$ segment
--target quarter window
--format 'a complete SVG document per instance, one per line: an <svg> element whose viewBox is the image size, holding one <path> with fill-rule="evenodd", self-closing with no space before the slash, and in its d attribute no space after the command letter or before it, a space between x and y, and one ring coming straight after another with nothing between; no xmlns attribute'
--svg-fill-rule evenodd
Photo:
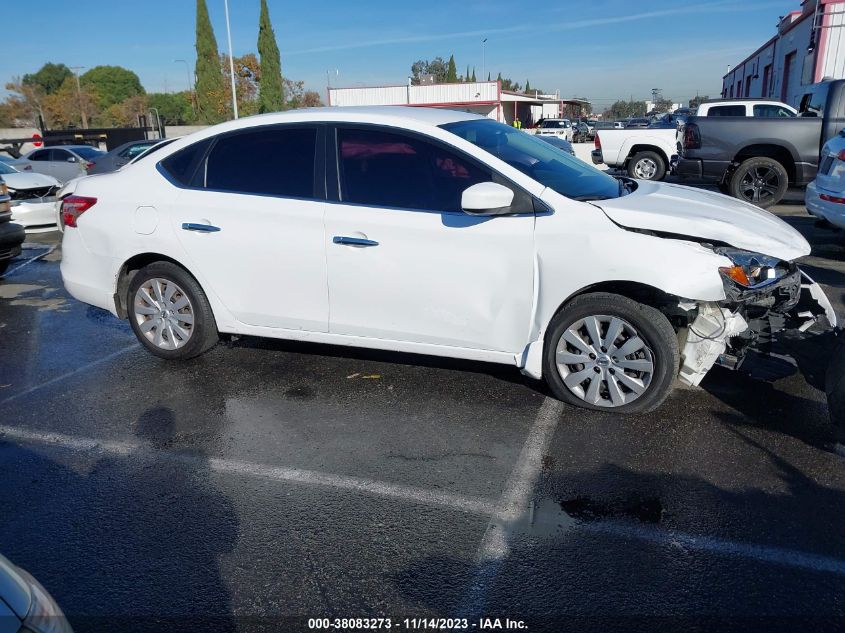
<svg viewBox="0 0 845 633"><path fill-rule="evenodd" d="M449 212L460 212L462 191L473 185L494 180L490 170L443 147L411 136L375 130L338 129L339 163L343 201L380 207L391 207Z"/></svg>
<svg viewBox="0 0 845 633"><path fill-rule="evenodd" d="M191 145L178 151L162 160L160 165L169 176L179 184L187 186L194 182L194 176L197 171L197 167L204 156L213 139L209 138Z"/></svg>
<svg viewBox="0 0 845 633"><path fill-rule="evenodd" d="M763 104L759 105L754 105L753 110L753 117L774 118L788 118L796 116L793 113L781 106L770 104Z"/></svg>
<svg viewBox="0 0 845 633"><path fill-rule="evenodd" d="M253 194L307 198L314 197L314 179L317 128L259 128L245 132L240 132L218 138L207 159L205 186L210 189Z"/></svg>

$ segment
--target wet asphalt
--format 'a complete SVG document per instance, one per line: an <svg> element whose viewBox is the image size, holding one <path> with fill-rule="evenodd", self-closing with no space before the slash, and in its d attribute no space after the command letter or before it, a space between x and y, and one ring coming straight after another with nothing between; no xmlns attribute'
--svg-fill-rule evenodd
<svg viewBox="0 0 845 633"><path fill-rule="evenodd" d="M77 631L189 630L198 631L307 631L309 618L391 618L392 630L425 630L440 622L403 622L408 617L460 618L470 630L484 630L485 617L524 621L529 630L833 630L845 626L845 467L823 396L798 374L769 384L715 369L699 389L677 388L657 413L631 417L585 412L549 400L542 385L497 365L247 338L220 344L208 354L185 363L167 363L139 349L127 324L70 298L60 284L58 233L29 236L27 247L0 284L0 552L37 577L60 603ZM775 211L810 238L815 251L804 265L826 288L839 313L845 314L845 234L817 227L795 196Z"/></svg>

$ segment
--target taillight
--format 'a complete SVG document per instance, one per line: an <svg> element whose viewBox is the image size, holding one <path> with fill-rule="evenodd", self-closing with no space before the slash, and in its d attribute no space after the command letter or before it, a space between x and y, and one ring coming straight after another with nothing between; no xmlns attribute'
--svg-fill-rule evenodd
<svg viewBox="0 0 845 633"><path fill-rule="evenodd" d="M97 202L96 198L71 195L65 198L62 202L61 211L62 209L62 220L65 227L76 227L78 217L87 210L93 206Z"/></svg>
<svg viewBox="0 0 845 633"><path fill-rule="evenodd" d="M86 170L86 171L91 169L94 165L95 167L95 162L88 161L84 163L84 167Z"/></svg>
<svg viewBox="0 0 845 633"><path fill-rule="evenodd" d="M598 134L596 134L594 138L594 145L596 150L601 150L601 145L600 138Z"/></svg>
<svg viewBox="0 0 845 633"><path fill-rule="evenodd" d="M694 124L687 124L684 128L684 149L700 149L701 143L699 128Z"/></svg>
<svg viewBox="0 0 845 633"><path fill-rule="evenodd" d="M836 158L841 161L845 162L845 150L841 150L837 155Z"/></svg>
<svg viewBox="0 0 845 633"><path fill-rule="evenodd" d="M845 204L845 198L830 195L826 194L820 194L820 199L830 202L842 204Z"/></svg>

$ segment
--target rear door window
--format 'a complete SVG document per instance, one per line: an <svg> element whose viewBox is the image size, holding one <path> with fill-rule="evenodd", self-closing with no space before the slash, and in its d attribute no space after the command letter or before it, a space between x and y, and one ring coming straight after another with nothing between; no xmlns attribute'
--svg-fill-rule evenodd
<svg viewBox="0 0 845 633"><path fill-rule="evenodd" d="M770 104L759 104L753 106L753 117L774 118L787 118L796 116L792 112L781 106Z"/></svg>
<svg viewBox="0 0 845 633"><path fill-rule="evenodd" d="M39 150L30 155L29 160L34 161L46 161L50 160L50 152L49 148L44 150Z"/></svg>
<svg viewBox="0 0 845 633"><path fill-rule="evenodd" d="M737 117L746 116L746 109L744 105L731 105L729 106L717 106L709 108L707 116L735 116Z"/></svg>
<svg viewBox="0 0 845 633"><path fill-rule="evenodd" d="M317 127L285 127L256 128L219 137L208 155L206 168L205 187L214 190L253 194L302 198L315 198L315 168L317 137Z"/></svg>

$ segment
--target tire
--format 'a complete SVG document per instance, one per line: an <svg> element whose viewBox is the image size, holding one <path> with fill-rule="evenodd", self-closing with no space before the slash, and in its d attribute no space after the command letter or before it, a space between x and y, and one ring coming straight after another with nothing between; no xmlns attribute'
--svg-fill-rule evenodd
<svg viewBox="0 0 845 633"><path fill-rule="evenodd" d="M1 276L6 272L10 265L11 261L10 259L6 259L8 260L0 261L0 276Z"/></svg>
<svg viewBox="0 0 845 633"><path fill-rule="evenodd" d="M627 171L630 177L641 180L660 181L665 177L666 171L666 165L664 160L660 155L655 152L649 151L645 151L635 154L628 163Z"/></svg>
<svg viewBox="0 0 845 633"><path fill-rule="evenodd" d="M674 380L679 370L679 351L676 333L664 314L653 308L619 295L604 293L595 293L578 296L562 308L550 322L545 339L543 362L543 371L547 384L555 397L567 403L587 409L627 414L652 411L660 405L672 390ZM630 349L624 357L613 356L613 349L622 350L627 344ZM615 346L608 346L607 336L612 336L611 327L619 332L614 338ZM591 329L598 334L598 342L590 333ZM637 338L641 344L629 343Z"/></svg>
<svg viewBox="0 0 845 633"><path fill-rule="evenodd" d="M140 343L152 354L168 360L183 360L195 357L211 349L217 342L219 337L214 316L206 296L197 281L181 267L170 262L161 261L148 265L136 273L129 285L126 298L130 324ZM155 321L154 325L146 325Z"/></svg>
<svg viewBox="0 0 845 633"><path fill-rule="evenodd" d="M728 182L718 182L718 188L721 193L727 195L731 195L730 186Z"/></svg>
<svg viewBox="0 0 845 633"><path fill-rule="evenodd" d="M729 193L734 197L751 203L762 208L767 208L780 202L788 189L788 173L781 163L773 159L764 157L758 157L745 160L733 173L729 182Z"/></svg>

